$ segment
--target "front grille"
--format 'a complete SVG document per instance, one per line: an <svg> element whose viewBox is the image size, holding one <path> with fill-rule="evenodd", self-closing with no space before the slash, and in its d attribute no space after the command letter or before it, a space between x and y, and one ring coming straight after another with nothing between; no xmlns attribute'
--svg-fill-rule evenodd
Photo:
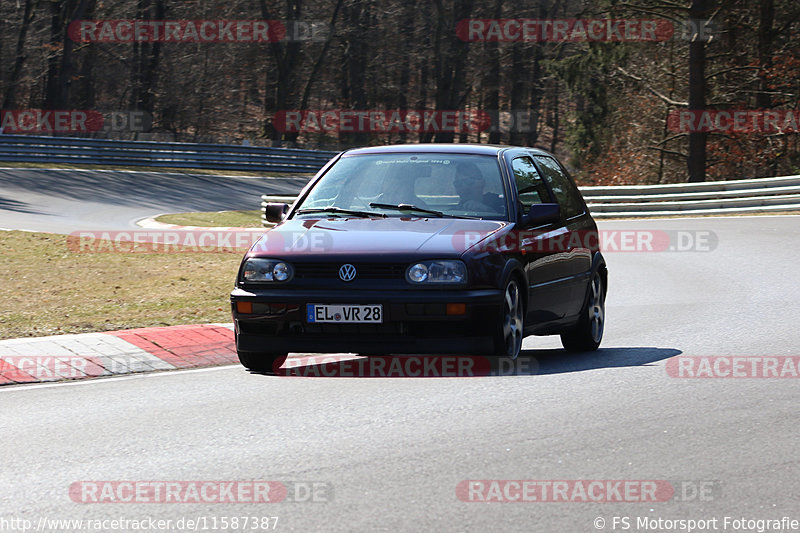
<svg viewBox="0 0 800 533"><path fill-rule="evenodd" d="M305 324L301 335L322 335L369 336L392 335L403 335L406 329L403 323L361 324L344 324L324 323L322 324Z"/></svg>
<svg viewBox="0 0 800 533"><path fill-rule="evenodd" d="M420 339L441 337L447 335L466 337L487 334L472 323L460 323L451 321L443 322L432 321L428 322L404 321L379 324L340 324L326 323L322 324L294 323L277 323L273 321L250 321L242 320L238 323L242 334L277 336L284 338L311 338L320 337L343 338L350 337L415 338Z"/></svg>
<svg viewBox="0 0 800 533"><path fill-rule="evenodd" d="M405 275L405 265L374 263L350 263L356 267L356 279L403 279ZM294 263L295 272L294 276L298 279L338 279L340 266L347 263L344 262L340 263Z"/></svg>

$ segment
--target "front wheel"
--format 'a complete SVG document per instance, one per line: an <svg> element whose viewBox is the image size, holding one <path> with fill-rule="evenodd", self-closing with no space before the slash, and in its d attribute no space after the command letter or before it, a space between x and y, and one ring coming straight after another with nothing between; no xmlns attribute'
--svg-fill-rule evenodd
<svg viewBox="0 0 800 533"><path fill-rule="evenodd" d="M569 351L594 351L598 349L603 337L605 318L605 304L606 288L601 274L598 270L592 276L585 304L581 311L580 320L576 326L561 334L562 346Z"/></svg>
<svg viewBox="0 0 800 533"><path fill-rule="evenodd" d="M508 281L505 288L503 303L503 311L500 324L495 339L495 351L497 355L516 359L521 351L524 323L524 309L522 296L518 282L513 278Z"/></svg>
<svg viewBox="0 0 800 533"><path fill-rule="evenodd" d="M252 371L262 373L277 373L278 369L283 365L287 358L288 354L279 354L256 352L238 352L238 356L241 363L244 367Z"/></svg>

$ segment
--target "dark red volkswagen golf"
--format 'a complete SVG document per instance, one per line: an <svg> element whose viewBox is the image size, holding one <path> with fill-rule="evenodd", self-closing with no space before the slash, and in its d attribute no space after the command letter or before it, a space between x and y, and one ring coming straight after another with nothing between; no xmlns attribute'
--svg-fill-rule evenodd
<svg viewBox="0 0 800 533"><path fill-rule="evenodd" d="M516 358L526 335L559 335L567 350L588 351L597 349L603 336L607 271L597 237L597 228L581 195L562 165L551 154L537 149L485 145L419 144L365 148L346 151L331 160L307 185L291 208L285 204L268 204L267 219L277 224L257 241L243 258L231 299L238 355L244 367L260 372L282 364L288 352L353 352L365 355L392 354L491 354Z"/></svg>

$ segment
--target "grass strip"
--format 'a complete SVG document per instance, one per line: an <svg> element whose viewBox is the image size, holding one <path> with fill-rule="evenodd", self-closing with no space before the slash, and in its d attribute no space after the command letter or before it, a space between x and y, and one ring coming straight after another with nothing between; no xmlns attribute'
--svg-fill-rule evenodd
<svg viewBox="0 0 800 533"><path fill-rule="evenodd" d="M243 251L164 253L79 253L68 248L66 235L0 230L0 338L9 338L103 331L143 327L231 321L228 299Z"/></svg>

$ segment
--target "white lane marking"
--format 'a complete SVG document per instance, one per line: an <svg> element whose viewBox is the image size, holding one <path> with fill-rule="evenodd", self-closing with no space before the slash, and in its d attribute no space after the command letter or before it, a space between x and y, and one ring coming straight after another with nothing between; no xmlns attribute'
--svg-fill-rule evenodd
<svg viewBox="0 0 800 533"><path fill-rule="evenodd" d="M12 384L0 386L0 394L7 391L30 390L55 387L58 386L73 386L86 385L116 381L135 379L148 378L178 374L214 371L226 369L237 368L244 372L249 372L238 363L232 363L224 365L192 369L182 369L178 368L160 371L156 370L149 372L130 374L108 377L89 378L77 380L60 381L51 383L28 383L16 385ZM289 356L289 358L298 358L309 357L309 354L303 354L297 353ZM267 378L278 378L283 376L276 376L265 374L258 374L262 377ZM324 357L340 355L352 355L358 357L354 354L324 354ZM227 324L218 324L227 327Z"/></svg>
<svg viewBox="0 0 800 533"><path fill-rule="evenodd" d="M78 386L137 379L152 378L171 375L226 370L237 367L244 372L248 372L240 364L236 363L229 364L211 367L192 369L179 369L163 371L156 371L144 373L130 374L119 376L103 378L90 378L84 379L41 384L39 383L14 385L12 384L0 386L0 394L6 392L26 390L31 390L56 387ZM264 375L263 377L280 377L274 376Z"/></svg>
<svg viewBox="0 0 800 533"><path fill-rule="evenodd" d="M0 231L19 231L35 233L50 233L54 234L56 233L46 231L38 230L23 229L5 228L0 228Z"/></svg>
<svg viewBox="0 0 800 533"><path fill-rule="evenodd" d="M725 219L760 218L793 218L800 217L800 214L764 214L752 214L730 215L716 215L712 214L704 216L688 216L684 217L679 215L672 215L664 217L655 216L653 217L633 217L625 218L623 215L618 218L595 218L596 223L611 222L634 222L643 220L662 221L677 220L675 221L694 220Z"/></svg>

